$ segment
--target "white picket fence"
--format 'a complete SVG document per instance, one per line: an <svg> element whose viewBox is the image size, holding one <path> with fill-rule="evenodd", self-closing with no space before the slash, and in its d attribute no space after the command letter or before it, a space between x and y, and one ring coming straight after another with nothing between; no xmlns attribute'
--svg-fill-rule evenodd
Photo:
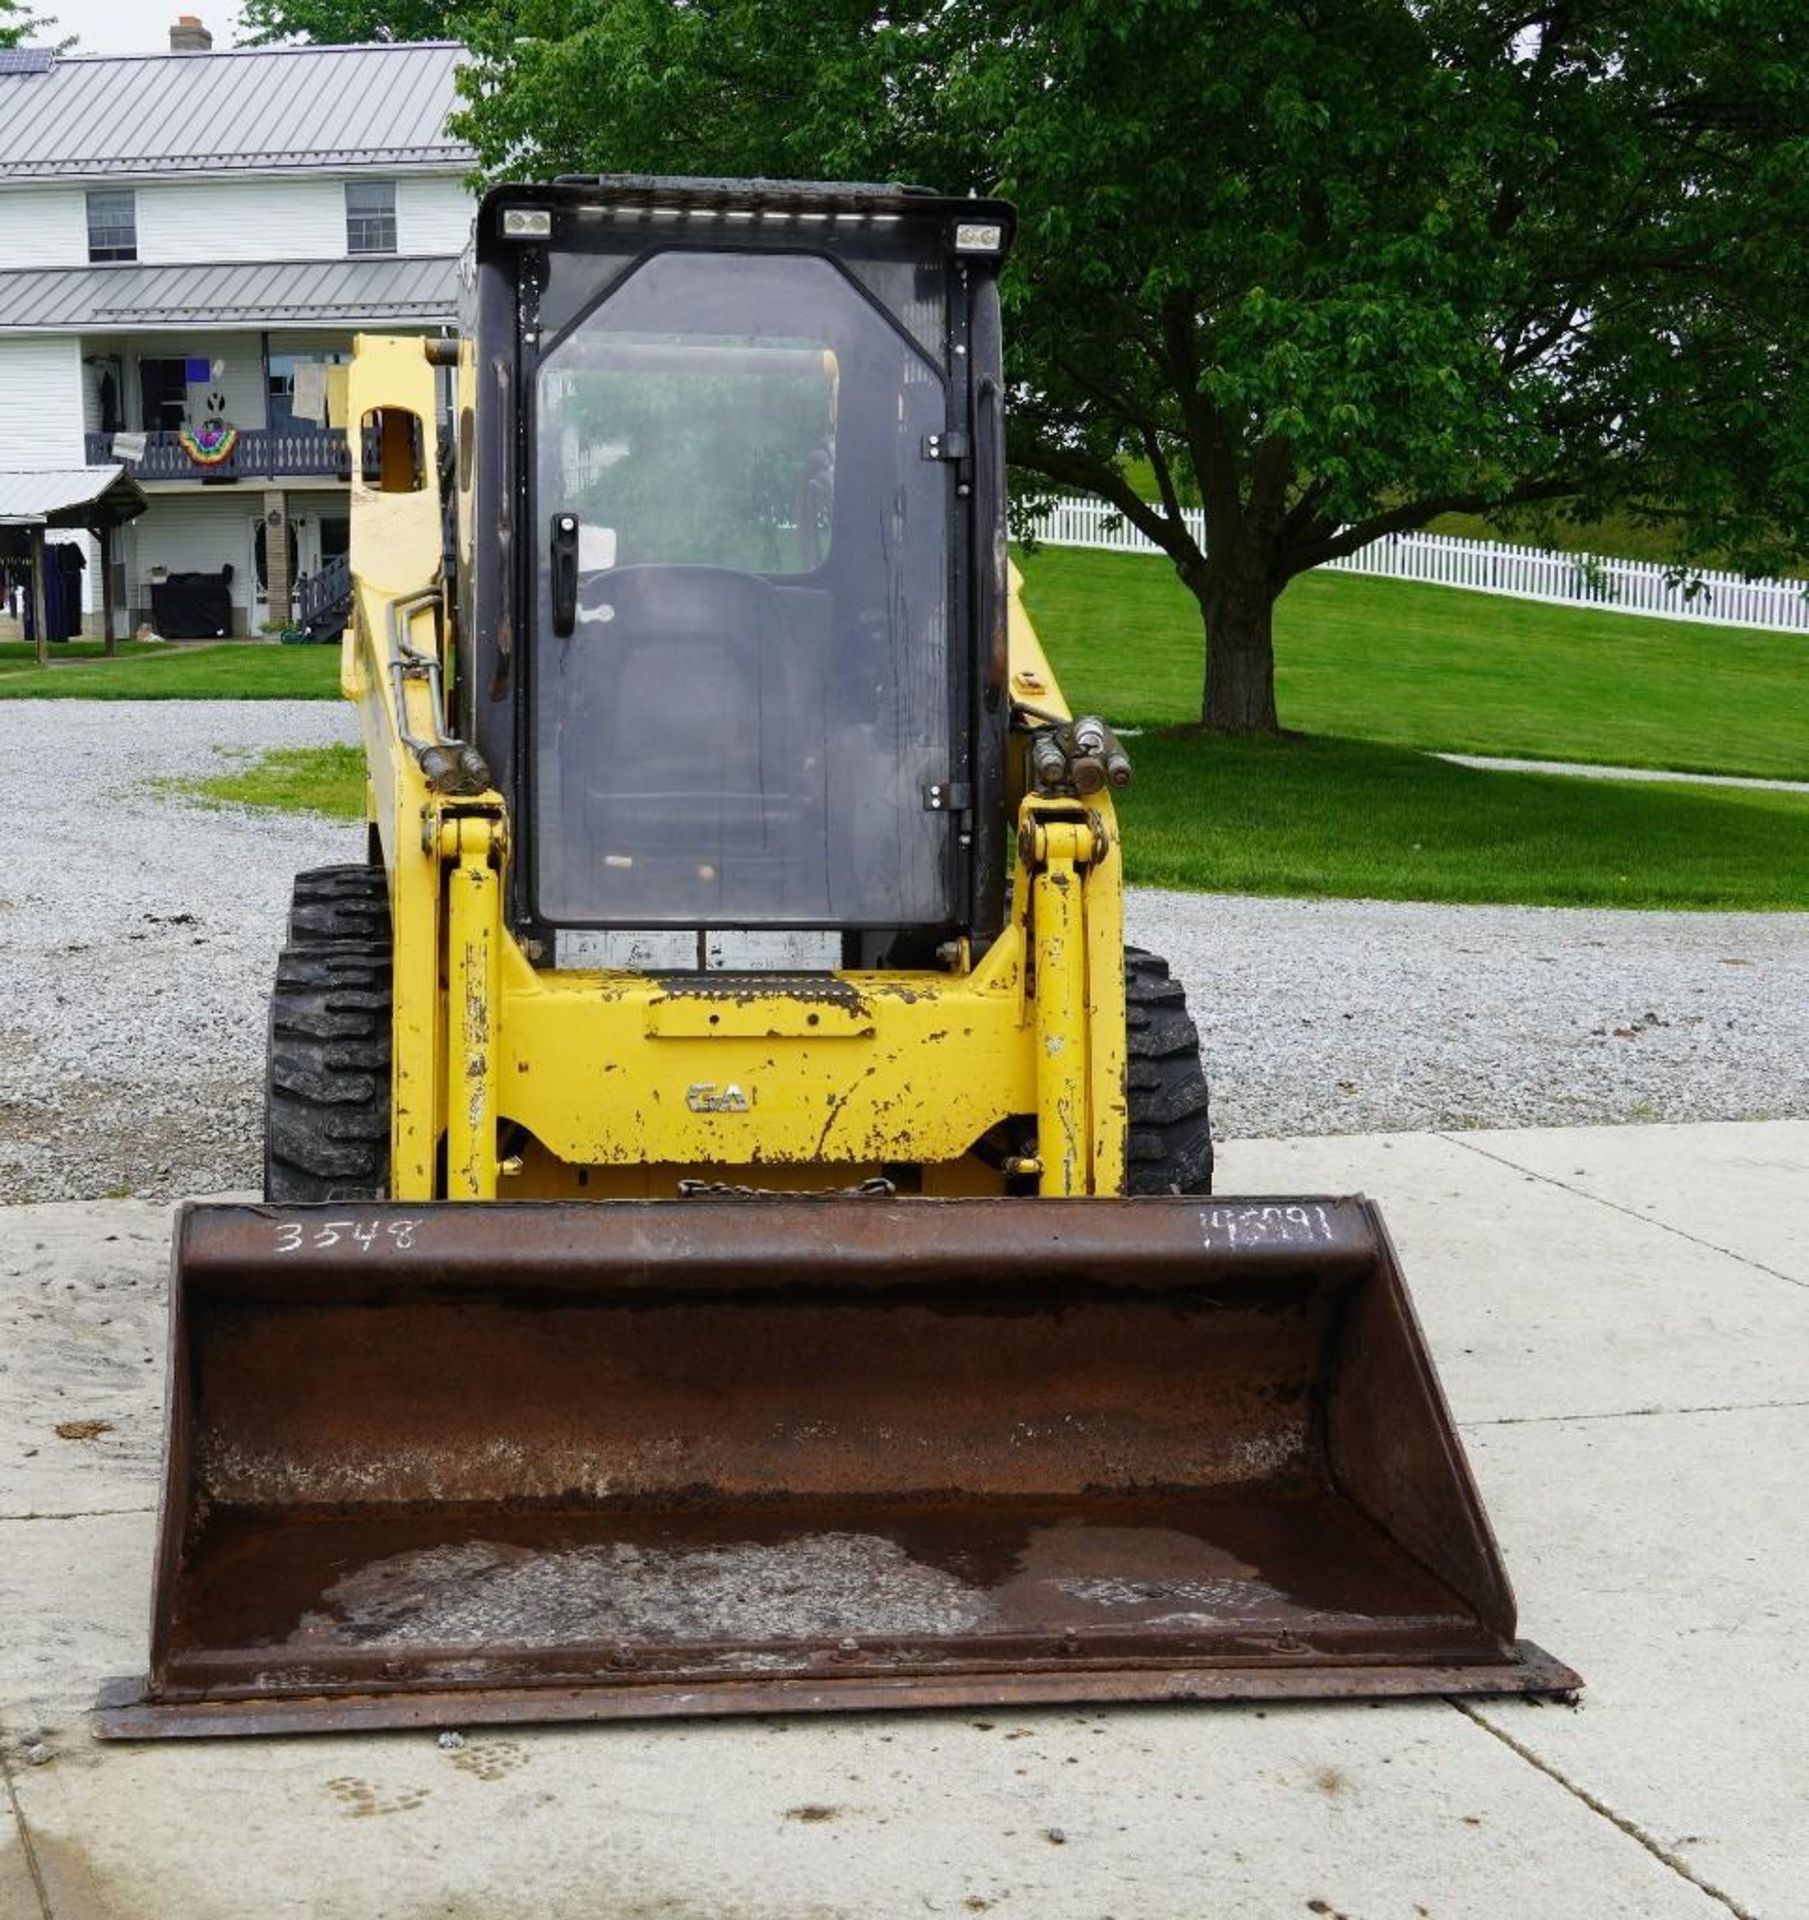
<svg viewBox="0 0 1809 1920"><path fill-rule="evenodd" d="M1388 536L1326 565L1332 570L1431 583L1552 603L1587 605L1613 611L1795 632L1809 632L1809 582L1748 579L1727 571L1705 571L1688 582L1674 579L1662 564L1418 532ZM1071 495L1054 503L1033 522L1036 538L1048 545L1153 554L1161 550L1101 499ZM1186 518L1195 540L1205 545L1204 514L1188 509Z"/></svg>

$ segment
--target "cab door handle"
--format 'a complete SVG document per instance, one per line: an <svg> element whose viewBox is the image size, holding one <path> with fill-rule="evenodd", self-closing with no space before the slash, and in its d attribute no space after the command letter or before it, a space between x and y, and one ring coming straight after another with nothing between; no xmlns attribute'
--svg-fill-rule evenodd
<svg viewBox="0 0 1809 1920"><path fill-rule="evenodd" d="M553 629L556 637L569 638L575 630L577 614L579 535L579 518L567 512L553 515L550 548L552 616Z"/></svg>

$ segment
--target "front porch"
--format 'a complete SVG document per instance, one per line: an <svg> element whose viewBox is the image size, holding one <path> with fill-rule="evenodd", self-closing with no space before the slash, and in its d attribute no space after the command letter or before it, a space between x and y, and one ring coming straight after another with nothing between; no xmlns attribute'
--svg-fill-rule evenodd
<svg viewBox="0 0 1809 1920"><path fill-rule="evenodd" d="M348 435L340 429L304 424L239 429L226 457L210 461L199 458L180 431L152 431L135 434L89 431L84 438L88 464L123 463L141 484L167 483L216 484L244 480L317 480L350 482L351 460ZM375 458L374 437L366 435L364 453L367 471ZM116 446L121 439L127 443L124 452ZM142 455L135 451L142 440Z"/></svg>
<svg viewBox="0 0 1809 1920"><path fill-rule="evenodd" d="M296 625L326 631L349 597L349 497L329 480L268 485L249 479L242 487L150 486L143 516L113 534L104 563L97 538L68 527L51 534L50 552L66 541L81 544L88 559L81 584L88 604L75 639L100 642L110 630L116 642L147 630L173 640L257 639ZM0 643L18 644L25 636L24 624L0 595ZM113 614L109 624L104 604L110 596Z"/></svg>

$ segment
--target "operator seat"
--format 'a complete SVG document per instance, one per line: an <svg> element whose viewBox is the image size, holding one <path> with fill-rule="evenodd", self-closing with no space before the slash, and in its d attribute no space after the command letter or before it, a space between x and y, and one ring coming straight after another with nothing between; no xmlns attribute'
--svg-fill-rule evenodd
<svg viewBox="0 0 1809 1920"><path fill-rule="evenodd" d="M732 922L736 913L801 920L826 911L822 664L803 657L779 595L760 575L709 566L645 564L588 574L580 581L579 618L572 639L562 642L561 791L584 796L584 819L542 824L566 837L567 858L591 862L592 918L631 924Z"/></svg>

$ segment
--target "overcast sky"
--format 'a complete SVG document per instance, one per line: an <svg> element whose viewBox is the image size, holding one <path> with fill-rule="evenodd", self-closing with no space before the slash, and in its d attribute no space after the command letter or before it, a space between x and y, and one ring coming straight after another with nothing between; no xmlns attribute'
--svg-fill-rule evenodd
<svg viewBox="0 0 1809 1920"><path fill-rule="evenodd" d="M168 31L180 14L196 14L213 33L216 50L236 44L239 10L236 0L32 0L32 10L58 21L57 39L74 32L80 38L76 53L115 53L168 51Z"/></svg>

